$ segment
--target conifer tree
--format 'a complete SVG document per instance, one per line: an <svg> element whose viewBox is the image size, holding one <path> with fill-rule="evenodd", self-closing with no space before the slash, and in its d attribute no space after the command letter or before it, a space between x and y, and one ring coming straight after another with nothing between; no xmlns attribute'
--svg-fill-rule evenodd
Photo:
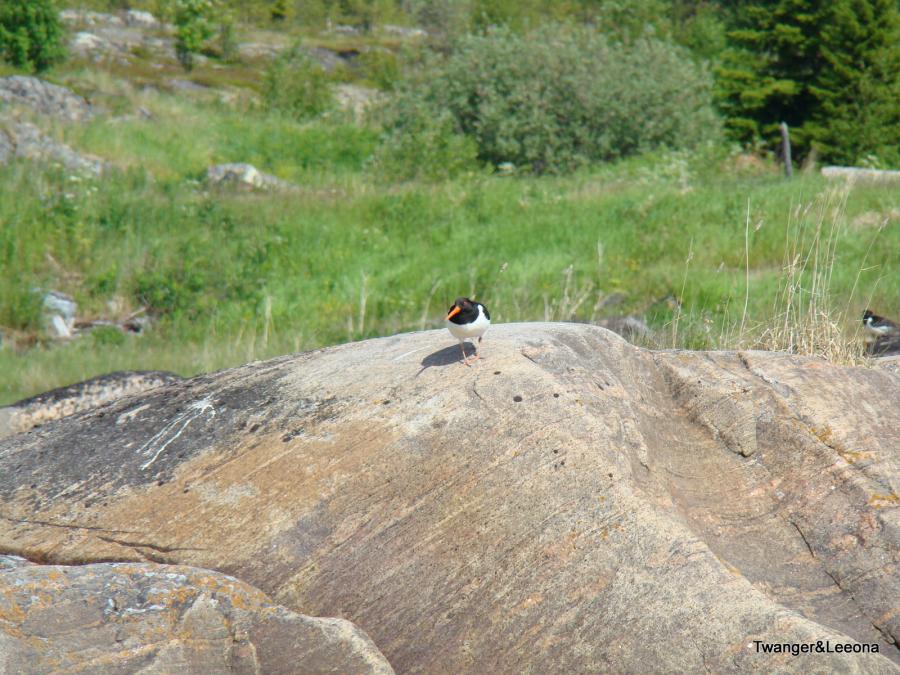
<svg viewBox="0 0 900 675"><path fill-rule="evenodd" d="M64 32L58 17L58 11L52 0L1 0L0 5L0 57L13 65L41 72L65 57Z"/></svg>
<svg viewBox="0 0 900 675"><path fill-rule="evenodd" d="M774 144L780 121L789 123L797 156L802 158L814 148L826 161L851 163L873 156L882 164L896 164L900 159L900 13L897 0L766 0L740 3L732 11L732 29L728 35L732 46L718 70L720 105L726 116L726 124L733 137L747 143L758 141Z"/></svg>

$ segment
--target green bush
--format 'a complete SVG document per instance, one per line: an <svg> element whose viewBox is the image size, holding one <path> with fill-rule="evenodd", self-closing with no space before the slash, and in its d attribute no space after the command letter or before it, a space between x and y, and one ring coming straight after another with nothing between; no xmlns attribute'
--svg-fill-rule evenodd
<svg viewBox="0 0 900 675"><path fill-rule="evenodd" d="M292 15L292 8L287 0L274 0L270 10L270 17L273 22L284 22Z"/></svg>
<svg viewBox="0 0 900 675"><path fill-rule="evenodd" d="M436 116L444 110L452 117L455 131L475 140L479 159L494 166L510 163L537 173L569 171L590 162L612 160L660 147L689 148L719 134L719 123L711 105L711 80L703 68L693 63L682 48L653 39L640 39L627 44L613 42L595 31L556 25L544 27L524 35L501 29L462 38L449 58L434 58L401 87L383 121L394 137L415 123L405 111L427 107Z"/></svg>
<svg viewBox="0 0 900 675"><path fill-rule="evenodd" d="M0 57L15 66L40 72L63 59L65 55L64 42L64 32L59 20L57 10L52 0L3 0L0 4Z"/></svg>
<svg viewBox="0 0 900 675"><path fill-rule="evenodd" d="M475 170L478 165L477 158L478 150L474 140L455 131L455 123L449 113L436 113L424 106L407 108L403 127L388 132L373 158L370 168L377 177L389 179L437 181L453 177L467 171Z"/></svg>
<svg viewBox="0 0 900 675"><path fill-rule="evenodd" d="M176 54L179 61L186 70L192 70L195 55L203 50L207 42L215 33L216 18L219 10L218 3L213 0L175 0L174 9L174 21L176 28Z"/></svg>
<svg viewBox="0 0 900 675"><path fill-rule="evenodd" d="M95 328L91 332L91 336L95 344L99 347L114 347L123 345L127 339L125 333L117 327L111 326L100 326Z"/></svg>
<svg viewBox="0 0 900 675"><path fill-rule="evenodd" d="M397 56L392 52L380 49L371 49L361 53L357 59L357 65L361 79L365 80L379 88L385 90L392 89L400 76L400 66Z"/></svg>
<svg viewBox="0 0 900 675"><path fill-rule="evenodd" d="M408 14L416 24L428 31L429 35L429 42L438 48L445 49L461 35L466 33L471 27L472 22L473 4L472 0L446 0L442 2L434 2L430 0L405 0L404 5Z"/></svg>
<svg viewBox="0 0 900 675"><path fill-rule="evenodd" d="M229 62L237 62L239 54L239 47L235 32L235 21L231 12L224 12L219 22L217 33L218 33L216 42L217 54L222 60Z"/></svg>
<svg viewBox="0 0 900 675"><path fill-rule="evenodd" d="M0 282L0 326L20 330L35 330L40 326L42 318L42 296L27 284L17 283L16 279L2 278Z"/></svg>
<svg viewBox="0 0 900 675"><path fill-rule="evenodd" d="M265 74L263 93L264 104L268 110L280 112L299 119L313 117L327 110L333 104L333 96L328 73L298 46L281 53L268 67Z"/></svg>

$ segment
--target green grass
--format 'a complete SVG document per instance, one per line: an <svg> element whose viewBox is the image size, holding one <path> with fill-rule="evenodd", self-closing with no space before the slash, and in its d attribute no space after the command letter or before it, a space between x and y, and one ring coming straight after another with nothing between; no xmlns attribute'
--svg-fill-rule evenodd
<svg viewBox="0 0 900 675"><path fill-rule="evenodd" d="M774 170L742 171L725 150L648 156L562 178L503 177L480 174L438 184L386 183L367 163L378 142L377 132L335 116L307 123L162 92L143 93L112 76L75 70L58 79L78 83L127 112L140 105L152 112L153 120L130 117L48 130L74 147L111 159L124 170L101 180L74 179L57 169L18 163L0 169L0 186L16 199L0 199L0 324L6 337L0 356L0 404L110 370L163 368L188 375L278 354L390 333L440 326L443 312L458 294L476 295L489 306L496 321L590 318L635 312L644 315L658 332L658 345L704 348L750 344L776 316L775 300L785 280L785 242L806 247L818 223L836 237L829 289L850 331L866 304L889 313L900 308L900 193L889 187L856 185L842 203L829 195L835 188L814 174L786 181ZM59 289L76 297L82 318L117 318L146 305L156 318L150 334L118 341L89 336L64 345L42 341L31 287ZM208 164L245 160L300 186L291 194L238 194L208 189L200 180ZM623 303L598 309L602 299L623 293ZM664 299L672 294L681 300L680 311ZM743 316L747 275L750 280L747 315ZM735 336L743 318L747 334Z"/></svg>

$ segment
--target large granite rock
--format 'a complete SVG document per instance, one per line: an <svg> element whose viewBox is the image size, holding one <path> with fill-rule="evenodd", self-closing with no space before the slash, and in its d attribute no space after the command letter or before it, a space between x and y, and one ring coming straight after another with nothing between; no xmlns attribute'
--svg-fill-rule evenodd
<svg viewBox="0 0 900 675"><path fill-rule="evenodd" d="M121 673L174 673L205 675L216 673L369 673L386 675L394 671L367 636L349 622L339 619L313 619L272 603L262 592L226 575L188 567L151 564L97 564L73 567L32 565L14 558L0 556L0 672L21 674L68 673L116 674Z"/></svg>
<svg viewBox="0 0 900 675"><path fill-rule="evenodd" d="M836 367L821 360L758 352L722 353L653 352L636 348L604 329L577 324L513 324L491 327L481 348L485 358L472 369L459 363L459 347L444 330L402 335L280 358L179 382L0 441L0 549L47 562L154 561L218 569L253 584L293 611L349 619L366 632L399 672L899 672L898 473L900 378L890 370ZM797 654L759 652L764 644L796 645Z"/></svg>

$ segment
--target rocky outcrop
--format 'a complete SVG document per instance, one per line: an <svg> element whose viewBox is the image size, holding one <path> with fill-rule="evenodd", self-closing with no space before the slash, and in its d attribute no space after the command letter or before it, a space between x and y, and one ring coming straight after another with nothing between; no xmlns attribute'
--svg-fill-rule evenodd
<svg viewBox="0 0 900 675"><path fill-rule="evenodd" d="M84 98L63 87L49 83L38 78L27 76L11 76L0 78L0 101L10 105L24 106L40 114L50 116L64 121L75 122L83 121L93 116L93 110Z"/></svg>
<svg viewBox="0 0 900 675"><path fill-rule="evenodd" d="M150 30L158 29L164 27L152 13L145 11L130 9L123 12L122 17L125 25Z"/></svg>
<svg viewBox="0 0 900 675"><path fill-rule="evenodd" d="M174 41L169 35L174 28L170 25L161 22L149 12L137 10L127 10L118 15L75 9L60 12L61 19L75 30L69 46L74 55L96 61L112 57L126 64L137 50L153 53L159 56L174 56Z"/></svg>
<svg viewBox="0 0 900 675"><path fill-rule="evenodd" d="M93 27L98 26L108 27L111 26L120 27L125 25L124 21L121 17L108 13L104 13L81 9L64 9L59 12L60 20L69 25L77 25Z"/></svg>
<svg viewBox="0 0 900 675"><path fill-rule="evenodd" d="M183 379L176 374L162 371L121 371L103 375L81 382L49 391L0 408L0 438L23 432L45 423L96 408L125 396L176 382Z"/></svg>
<svg viewBox="0 0 900 675"><path fill-rule="evenodd" d="M89 672L98 675L129 672L198 674L221 673L359 673L386 674L394 672L369 638L352 624L340 619L320 619L304 616L273 603L262 592L228 576L194 568L151 564L98 564L74 567L31 565L20 559L0 556L0 672L9 673Z"/></svg>
<svg viewBox="0 0 900 675"><path fill-rule="evenodd" d="M74 34L70 40L69 45L71 52L75 55L83 58L104 56L114 51L113 45L103 38L93 33L85 31L79 31Z"/></svg>
<svg viewBox="0 0 900 675"><path fill-rule="evenodd" d="M471 369L459 363L459 347L444 330L395 336L257 363L164 386L0 441L0 549L44 562L149 561L217 569L256 586L293 611L348 619L365 631L399 672L898 672L900 503L897 466L900 437L900 378L886 369L842 368L814 359L758 352L708 353L643 351L601 328L574 324L510 324L491 327L481 348L484 359Z"/></svg>

